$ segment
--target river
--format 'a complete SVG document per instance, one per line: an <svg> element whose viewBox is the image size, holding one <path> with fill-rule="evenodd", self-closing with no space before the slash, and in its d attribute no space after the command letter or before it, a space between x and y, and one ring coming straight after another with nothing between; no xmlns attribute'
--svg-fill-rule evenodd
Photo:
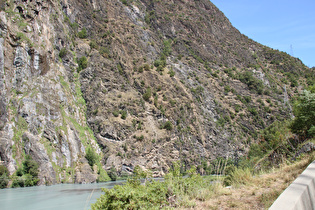
<svg viewBox="0 0 315 210"><path fill-rule="evenodd" d="M0 209L3 210L81 210L90 209L91 204L96 202L97 198L102 194L101 188L111 188L115 185L123 183L125 181L118 181L114 182L110 182L90 184L61 184L49 186L41 186L21 188L9 188L0 190Z"/></svg>

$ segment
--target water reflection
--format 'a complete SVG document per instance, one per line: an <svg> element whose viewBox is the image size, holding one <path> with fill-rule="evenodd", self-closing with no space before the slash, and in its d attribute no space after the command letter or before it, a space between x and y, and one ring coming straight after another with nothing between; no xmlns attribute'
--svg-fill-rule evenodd
<svg viewBox="0 0 315 210"><path fill-rule="evenodd" d="M102 194L101 188L109 188L109 189L118 184L121 184L126 181L115 181L117 182L112 182L89 184L64 184L49 186L42 186L23 188L18 188L12 189L12 188L0 190L0 210L12 210L16 209L31 210L48 210L52 209L65 210L89 209L91 204L95 202L98 197Z"/></svg>

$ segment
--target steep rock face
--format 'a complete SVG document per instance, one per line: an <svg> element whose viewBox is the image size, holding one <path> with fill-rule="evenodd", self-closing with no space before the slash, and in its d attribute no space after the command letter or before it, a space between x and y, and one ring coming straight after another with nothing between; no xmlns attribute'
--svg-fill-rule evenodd
<svg viewBox="0 0 315 210"><path fill-rule="evenodd" d="M202 159L207 161L219 156L234 158L244 153L249 143L248 138L257 138L257 131L276 120L288 117L287 107L282 104L283 75L275 72L282 64L274 65L266 53L273 52L275 56L292 60L291 72L297 73L307 69L300 61L265 47L247 38L236 30L222 13L210 1L129 1L123 2L114 0L103 2L95 1L92 5L78 4L72 12L76 14L75 21L87 29L91 50L87 53L81 54L89 57L88 69L81 71L81 88L87 104L87 119L99 143L106 152L104 161L107 169L114 165L120 170L128 166L139 165L152 170L157 174L163 174L174 160L181 160L185 165L199 164ZM167 121L171 123L173 129L163 129ZM274 107L269 106L267 101L279 104ZM68 0L69 8L75 3Z"/></svg>
<svg viewBox="0 0 315 210"><path fill-rule="evenodd" d="M69 83L68 71L71 65L75 65L71 59L66 66L58 62L58 56L54 49L58 40L56 34L60 33L63 36L60 26L51 21L52 15L61 12L55 2L37 1L14 1L7 3L6 12L1 11L0 69L1 79L1 136L0 151L1 159L8 167L11 174L20 166L25 154L30 154L40 165L40 184L56 183L61 181L72 182L77 173L81 174L81 160L85 155L85 148L93 143L93 135L89 134L85 123L85 104L81 102L82 98L75 92L79 87L79 83ZM84 174L91 174L83 181L92 183L96 180L94 172L90 169L83 169ZM97 145L94 141L94 148L99 150ZM66 177L62 175L66 172Z"/></svg>
<svg viewBox="0 0 315 210"><path fill-rule="evenodd" d="M299 90L295 82L306 82L306 75L313 73L297 59L254 42L238 32L223 14L208 0L193 1L187 0L172 1L126 0L89 1L79 0L43 1L13 0L7 2L1 15L0 32L0 156L12 174L17 168L27 153L40 163L40 183L73 182L83 183L96 181L99 170L114 167L123 173L131 173L135 165L152 170L155 176L162 176L174 161L180 160L186 166L208 162L218 157L236 158L245 153L252 140L256 140L258 131L276 120L289 117L290 107L286 99ZM102 158L98 169L91 169L85 157L87 148L91 148Z"/></svg>

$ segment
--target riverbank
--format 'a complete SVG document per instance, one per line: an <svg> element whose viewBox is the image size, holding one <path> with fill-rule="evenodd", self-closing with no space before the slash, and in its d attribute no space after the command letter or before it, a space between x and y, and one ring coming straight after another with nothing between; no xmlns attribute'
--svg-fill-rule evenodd
<svg viewBox="0 0 315 210"><path fill-rule="evenodd" d="M303 159L292 164L284 164L277 168L270 171L266 173L262 173L254 177L247 177L247 181L242 184L226 187L220 184L218 184L211 196L207 199L203 201L196 199L192 200L195 204L192 209L239 209L268 209L277 198L303 171L310 163L314 159L312 155L307 155ZM178 208L181 209L190 209L188 208Z"/></svg>

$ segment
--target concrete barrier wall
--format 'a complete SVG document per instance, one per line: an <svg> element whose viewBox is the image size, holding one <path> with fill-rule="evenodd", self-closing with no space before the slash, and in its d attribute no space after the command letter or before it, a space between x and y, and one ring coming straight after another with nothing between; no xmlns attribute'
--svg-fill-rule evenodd
<svg viewBox="0 0 315 210"><path fill-rule="evenodd" d="M315 210L315 161L308 166L305 170L277 199L270 208L270 210L304 210L302 209L309 210Z"/></svg>

